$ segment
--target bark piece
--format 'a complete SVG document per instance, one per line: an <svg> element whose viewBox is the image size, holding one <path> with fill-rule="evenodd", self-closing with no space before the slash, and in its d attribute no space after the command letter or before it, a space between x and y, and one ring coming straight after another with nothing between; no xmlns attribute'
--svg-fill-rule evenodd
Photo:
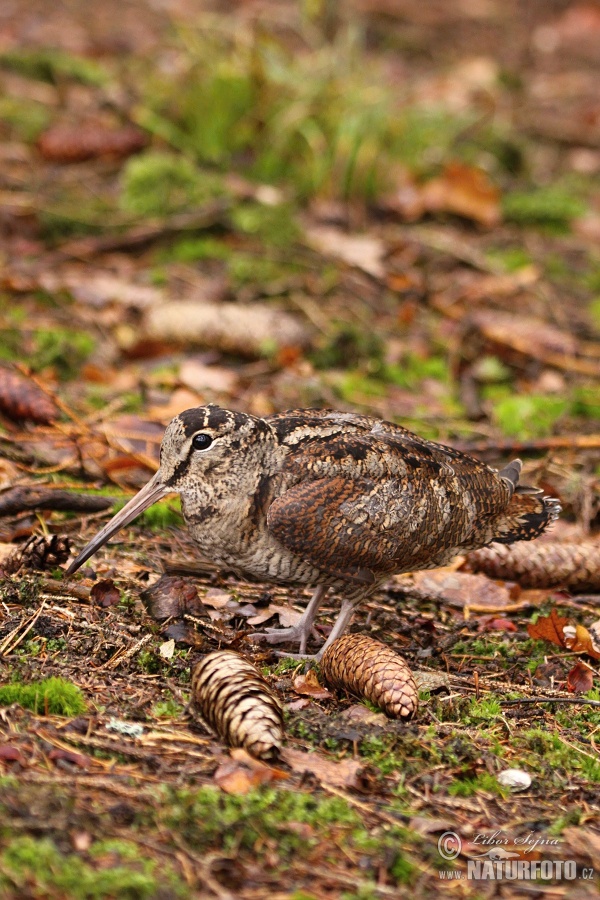
<svg viewBox="0 0 600 900"><path fill-rule="evenodd" d="M195 666L192 677L192 712L198 714L230 747L242 747L251 755L260 759L277 759L281 748L283 724L282 708L279 701L268 684L253 665L239 654L232 651L217 651L208 655Z"/></svg>
<svg viewBox="0 0 600 900"><path fill-rule="evenodd" d="M325 652L321 661L321 670L325 679L332 687L346 691L360 698L366 699L377 705L390 718L410 718L416 713L418 706L418 691L413 675L403 658L382 643L361 635L348 634L337 639Z"/></svg>

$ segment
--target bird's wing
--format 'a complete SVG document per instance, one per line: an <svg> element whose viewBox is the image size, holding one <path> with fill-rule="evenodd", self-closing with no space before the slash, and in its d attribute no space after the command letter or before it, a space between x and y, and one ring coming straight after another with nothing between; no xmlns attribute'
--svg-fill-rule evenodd
<svg viewBox="0 0 600 900"><path fill-rule="evenodd" d="M381 485L369 479L349 479L339 476L302 482L292 487L274 501L269 508L267 522L270 532L289 550L312 563L319 568L347 581L368 586L384 573L394 571L397 567L394 550L398 543L397 525L400 518L407 518L410 512L405 501L405 515L401 515L402 496L398 490L393 516L384 515L384 504L392 498L389 486L387 499Z"/></svg>

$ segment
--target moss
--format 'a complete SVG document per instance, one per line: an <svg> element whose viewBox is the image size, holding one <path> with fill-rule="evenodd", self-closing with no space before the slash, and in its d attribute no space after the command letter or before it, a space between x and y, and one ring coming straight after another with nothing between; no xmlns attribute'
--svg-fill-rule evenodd
<svg viewBox="0 0 600 900"><path fill-rule="evenodd" d="M403 830L392 827L380 832L366 826L357 811L342 797L322 797L314 793L262 787L243 796L227 795L212 787L206 786L197 791L166 791L166 802L161 803L166 827L176 830L183 840L202 853L217 845L225 853L262 855L267 848L270 856L269 867L276 865L287 867L291 854L301 853L310 859L312 853L331 855L340 843L351 853L361 852L365 876L385 868L396 881L410 881L412 873L410 861L398 850ZM273 858L275 846L278 864Z"/></svg>
<svg viewBox="0 0 600 900"><path fill-rule="evenodd" d="M184 709L183 705L179 703L171 697L170 698L156 702L152 708L152 715L158 718L176 718L181 716Z"/></svg>
<svg viewBox="0 0 600 900"><path fill-rule="evenodd" d="M213 175L201 170L186 157L164 152L150 151L129 159L124 169L121 202L124 209L141 216L164 216L199 205L211 198L223 193L220 180Z"/></svg>
<svg viewBox="0 0 600 900"><path fill-rule="evenodd" d="M564 397L553 395L524 394L505 396L492 403L492 419L505 435L516 437L541 437L549 435L553 432L556 425L569 409L569 401Z"/></svg>
<svg viewBox="0 0 600 900"><path fill-rule="evenodd" d="M337 324L317 349L311 354L311 359L316 368L325 370L334 368L349 369L355 368L364 362L372 371L381 371L385 347L382 338L373 331L355 326L348 323L341 322Z"/></svg>
<svg viewBox="0 0 600 900"><path fill-rule="evenodd" d="M49 125L50 116L46 107L39 103L28 101L22 98L14 98L6 96L0 98L0 122L7 126L16 138L28 142L34 142L43 130Z"/></svg>
<svg viewBox="0 0 600 900"><path fill-rule="evenodd" d="M558 185L553 185L526 191L517 191L505 194L502 200L502 208L505 218L509 221L523 226L532 225L568 226L572 219L582 216L586 210L585 204L568 188Z"/></svg>
<svg viewBox="0 0 600 900"><path fill-rule="evenodd" d="M98 63L86 57L79 57L58 49L48 48L10 50L0 53L0 68L12 70L30 78L55 83L68 79L95 86L101 86L107 82L109 78L107 71Z"/></svg>
<svg viewBox="0 0 600 900"><path fill-rule="evenodd" d="M34 333L35 350L31 363L34 368L39 369L53 367L62 379L73 378L78 372L81 366L94 350L96 342L94 338L87 333L68 329L54 329L46 331L39 330Z"/></svg>
<svg viewBox="0 0 600 900"><path fill-rule="evenodd" d="M136 521L139 526L154 530L161 531L169 527L183 526L183 519L179 497L171 499L163 500L154 504L142 513Z"/></svg>
<svg viewBox="0 0 600 900"><path fill-rule="evenodd" d="M508 797L511 791L499 784L495 776L486 772L474 777L469 777L454 781L448 788L448 792L451 796L460 797L469 797L474 795L481 791L498 795L502 797Z"/></svg>
<svg viewBox="0 0 600 900"><path fill-rule="evenodd" d="M280 203L273 205L267 205L255 202L249 202L236 206L231 213L231 221L235 229L242 233L259 238L266 244L276 247L285 248L294 242L299 237L299 229L293 214L293 207L289 204Z"/></svg>
<svg viewBox="0 0 600 900"><path fill-rule="evenodd" d="M138 846L124 841L100 841L90 849L91 864L75 854L62 854L49 839L38 840L25 836L12 839L0 855L0 887L8 893L3 896L59 896L68 900L98 900L118 897L124 900L151 900L162 891L168 891L170 897L189 897L188 890L169 865L143 856Z"/></svg>
<svg viewBox="0 0 600 900"><path fill-rule="evenodd" d="M53 677L39 682L32 682L27 684L15 683L0 687L0 706L5 706L16 703L38 714L52 714L72 717L82 714L87 708L80 689L72 683L60 678Z"/></svg>
<svg viewBox="0 0 600 900"><path fill-rule="evenodd" d="M521 247L508 247L504 248L491 248L487 250L485 255L490 261L499 265L507 272L516 272L531 265L533 260L529 253Z"/></svg>
<svg viewBox="0 0 600 900"><path fill-rule="evenodd" d="M156 255L156 259L160 262L177 262L192 263L204 260L226 260L232 255L232 249L222 240L212 237L201 236L185 238L175 242L168 248L160 250Z"/></svg>

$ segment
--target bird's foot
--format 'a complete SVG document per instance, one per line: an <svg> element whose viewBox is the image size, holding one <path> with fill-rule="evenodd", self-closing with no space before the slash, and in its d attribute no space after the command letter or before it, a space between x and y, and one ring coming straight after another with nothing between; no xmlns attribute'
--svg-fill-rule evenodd
<svg viewBox="0 0 600 900"><path fill-rule="evenodd" d="M248 636L249 640L258 641L263 640L271 644L275 644L285 642L298 643L300 652L299 658L305 658L305 652L307 643L310 636L320 639L318 634L312 624L300 622L298 625L286 628L268 628L263 632L254 633ZM293 654L282 653L283 656L289 656Z"/></svg>

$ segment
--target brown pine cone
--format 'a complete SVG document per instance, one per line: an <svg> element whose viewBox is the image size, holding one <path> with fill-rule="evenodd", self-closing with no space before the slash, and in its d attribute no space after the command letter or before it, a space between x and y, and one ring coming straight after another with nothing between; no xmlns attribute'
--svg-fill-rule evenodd
<svg viewBox="0 0 600 900"><path fill-rule="evenodd" d="M538 543L534 546L527 544L502 545L496 544L468 553L465 566L473 572L482 572L492 578L515 581L524 587L543 588L566 586L575 592L599 590L600 586L600 541L567 542L551 541Z"/></svg>
<svg viewBox="0 0 600 900"><path fill-rule="evenodd" d="M325 652L321 661L321 671L329 685L368 700L375 704L390 718L410 718L416 713L418 706L418 691L413 675L403 658L382 643L361 635L349 634L338 638Z"/></svg>
<svg viewBox="0 0 600 900"><path fill-rule="evenodd" d="M2 568L8 574L13 574L22 570L30 570L41 571L54 568L65 563L70 554L70 545L69 538L56 535L47 536L41 535L32 535L24 544L13 552L5 561Z"/></svg>
<svg viewBox="0 0 600 900"><path fill-rule="evenodd" d="M225 743L233 747L242 747L253 756L262 759L276 759L280 751L282 739L283 717L280 703L268 684L253 665L235 651L216 651L206 656L195 666L192 676L192 712L197 712Z"/></svg>

